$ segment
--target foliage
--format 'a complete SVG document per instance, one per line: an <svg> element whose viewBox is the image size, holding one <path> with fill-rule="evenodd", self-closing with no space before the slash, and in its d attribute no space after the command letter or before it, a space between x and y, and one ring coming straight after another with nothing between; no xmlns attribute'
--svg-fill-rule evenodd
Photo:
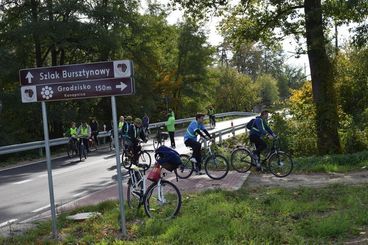
<svg viewBox="0 0 368 245"><path fill-rule="evenodd" d="M122 244L210 244L219 243L228 244L261 243L284 244L316 243L320 244L337 243L342 243L358 235L360 231L365 229L368 224L368 213L365 207L368 203L368 196L366 185L358 186L333 185L316 190L315 188L297 188L289 189L267 188L255 188L247 185L234 192L217 190L209 191L199 194L184 194L182 207L179 217L173 220L165 221L150 219L142 216L131 209L127 209L127 220L128 236L126 240L119 240L117 224L118 214L117 202L102 203L95 207L87 207L72 212L91 211L99 211L103 216L76 223L65 219L65 214L58 220L59 230L62 235L58 243L65 244L75 243ZM49 223L43 223L38 228L22 236L7 238L0 238L1 243L22 244L26 241L36 243L53 243L48 237L49 232L46 228Z"/></svg>
<svg viewBox="0 0 368 245"><path fill-rule="evenodd" d="M279 97L279 93L277 85L277 82L272 76L268 75L263 75L259 77L258 77L256 81L255 82L256 87L259 92L259 95L261 99L262 104L268 106L273 104L277 101Z"/></svg>
<svg viewBox="0 0 368 245"><path fill-rule="evenodd" d="M22 104L19 95L17 76L19 68L92 62L119 59L130 59L134 61L136 94L128 97L117 97L117 106L118 114L131 115L138 118L147 112L152 122L166 119L161 112L168 110L168 104L173 108L178 118L192 115L211 99L208 93L209 83L207 68L212 61L213 48L206 43L206 37L198 25L189 21L173 26L166 23L167 10L157 5L151 5L147 14L139 14L137 1L122 2L118 1L76 1L72 3L67 1L19 1L19 4L4 3L0 23L2 30L0 34L0 99L2 103L0 118L0 145L42 140L42 127L40 104ZM47 103L48 111L50 138L61 137L72 120L77 122L96 118L101 128L103 124L111 129L111 105L110 98L100 98L96 99L80 100ZM20 115L23 120L17 120Z"/></svg>
<svg viewBox="0 0 368 245"><path fill-rule="evenodd" d="M313 88L314 102L319 116L316 119L316 126L318 150L320 154L324 154L332 152L340 152L340 143L338 133L338 117L334 84L334 78L332 70L331 61L328 55L326 47L325 29L331 19L342 21L348 23L352 21L361 22L365 19L360 14L366 14L367 4L363 1L357 1L353 4L348 1L314 1L310 0L302 1L297 0L293 1L242 1L234 7L223 23L223 28L227 40L235 46L238 44L244 43L244 39L250 42L261 42L267 46L273 47L277 47L283 38L291 35L298 41L305 37L307 45L304 47L300 44L297 53L303 52L303 49L307 51L310 60L310 64ZM176 0L173 2L180 2L184 8L190 10L194 9L194 14L197 14L198 10L207 11L208 7L228 5L227 1L211 1L206 5L200 4L194 0Z"/></svg>
<svg viewBox="0 0 368 245"><path fill-rule="evenodd" d="M230 68L218 68L210 70L211 74L211 78L216 85L215 86L214 100L213 102L218 111L252 111L252 109L260 100L259 92L251 79L247 76L237 72Z"/></svg>

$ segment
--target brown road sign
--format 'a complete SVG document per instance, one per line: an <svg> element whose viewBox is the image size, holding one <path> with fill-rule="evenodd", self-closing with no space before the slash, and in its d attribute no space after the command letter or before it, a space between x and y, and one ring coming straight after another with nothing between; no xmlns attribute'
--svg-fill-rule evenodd
<svg viewBox="0 0 368 245"><path fill-rule="evenodd" d="M110 96L117 95L130 95L134 94L134 82L133 78L114 78L112 79L94 80L88 81L74 82L53 84L49 84L26 86L21 86L21 95L23 103L27 103L45 101L70 100L75 99L98 97Z"/></svg>
<svg viewBox="0 0 368 245"><path fill-rule="evenodd" d="M44 84L69 83L78 81L89 80L115 78L124 78L133 76L133 64L131 60L118 60L116 61L110 61L94 63L69 65L50 67L44 67L28 69L23 69L19 71L19 79L22 86L28 86Z"/></svg>

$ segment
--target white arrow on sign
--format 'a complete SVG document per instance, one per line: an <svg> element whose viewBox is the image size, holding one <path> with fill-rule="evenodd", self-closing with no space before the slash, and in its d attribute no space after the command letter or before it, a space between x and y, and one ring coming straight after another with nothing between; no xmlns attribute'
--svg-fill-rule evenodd
<svg viewBox="0 0 368 245"><path fill-rule="evenodd" d="M127 86L127 85L122 82L120 82L120 85L116 85L116 88L120 88L122 92Z"/></svg>
<svg viewBox="0 0 368 245"><path fill-rule="evenodd" d="M33 75L29 72L28 72L25 78L28 79L28 83L32 83L32 81Z"/></svg>

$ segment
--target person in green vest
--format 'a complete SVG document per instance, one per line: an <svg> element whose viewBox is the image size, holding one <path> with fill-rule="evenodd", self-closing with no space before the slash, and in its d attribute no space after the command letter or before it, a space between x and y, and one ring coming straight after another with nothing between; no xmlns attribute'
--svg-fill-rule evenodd
<svg viewBox="0 0 368 245"><path fill-rule="evenodd" d="M76 124L75 122L71 122L71 126L65 135L69 137L69 141L72 141L75 146L76 146L77 142L77 129Z"/></svg>
<svg viewBox="0 0 368 245"><path fill-rule="evenodd" d="M79 144L80 145L82 141L86 148L87 152L89 152L88 140L91 136L91 129L90 127L85 120L84 120L77 130L77 134L80 139Z"/></svg>
<svg viewBox="0 0 368 245"><path fill-rule="evenodd" d="M216 123L215 118L215 110L211 105L208 109L207 115L208 113L211 128L215 128Z"/></svg>
<svg viewBox="0 0 368 245"><path fill-rule="evenodd" d="M168 119L166 123L165 124L167 128L167 130L169 134L171 143L171 147L174 149L176 148L175 141L175 137L174 139L175 133L175 118L173 113L168 113L167 115Z"/></svg>

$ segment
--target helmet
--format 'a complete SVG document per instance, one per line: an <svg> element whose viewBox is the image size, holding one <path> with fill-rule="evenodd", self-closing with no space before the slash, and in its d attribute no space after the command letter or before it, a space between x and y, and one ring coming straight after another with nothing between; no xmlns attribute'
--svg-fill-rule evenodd
<svg viewBox="0 0 368 245"><path fill-rule="evenodd" d="M131 122L132 120L132 116L127 116L126 119L126 121Z"/></svg>
<svg viewBox="0 0 368 245"><path fill-rule="evenodd" d="M139 118L135 118L134 121L135 124L141 125L142 124L142 120Z"/></svg>
<svg viewBox="0 0 368 245"><path fill-rule="evenodd" d="M205 116L205 114L200 112L197 112L196 117L196 119L200 118L204 116Z"/></svg>

